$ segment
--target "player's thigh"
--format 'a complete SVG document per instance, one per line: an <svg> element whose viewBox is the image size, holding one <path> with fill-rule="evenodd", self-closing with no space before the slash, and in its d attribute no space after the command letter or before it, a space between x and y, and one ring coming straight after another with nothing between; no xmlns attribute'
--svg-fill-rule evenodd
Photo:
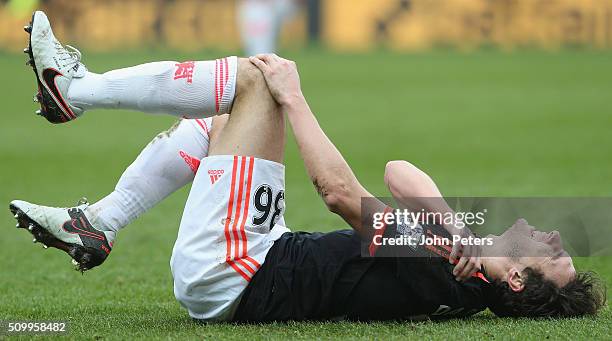
<svg viewBox="0 0 612 341"><path fill-rule="evenodd" d="M237 87L237 93L232 110L225 126L219 134L209 150L209 155L233 155L250 156L282 163L284 155L285 133L285 123L283 115L270 93L262 73L246 59L240 59L238 64Z"/></svg>

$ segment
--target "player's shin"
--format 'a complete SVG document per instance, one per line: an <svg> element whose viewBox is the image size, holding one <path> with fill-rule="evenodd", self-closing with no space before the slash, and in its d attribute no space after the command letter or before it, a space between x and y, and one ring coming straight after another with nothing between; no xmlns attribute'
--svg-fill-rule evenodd
<svg viewBox="0 0 612 341"><path fill-rule="evenodd" d="M117 231L127 225L168 196L192 181L201 159L208 155L209 137L208 131L212 125L212 119L199 120L181 120L167 131L161 133L157 136L145 147L137 158L125 171L119 180L114 191L99 201L89 206L86 213L91 217L92 222L107 230Z"/></svg>
<svg viewBox="0 0 612 341"><path fill-rule="evenodd" d="M190 61L182 62L166 61L149 63L111 71L102 74L88 73L83 77L72 81L67 94L70 104L86 110L102 108L111 109L124 109L140 111L148 113L161 113L190 118L201 118L230 112L235 95L238 58L234 56L210 61Z"/></svg>

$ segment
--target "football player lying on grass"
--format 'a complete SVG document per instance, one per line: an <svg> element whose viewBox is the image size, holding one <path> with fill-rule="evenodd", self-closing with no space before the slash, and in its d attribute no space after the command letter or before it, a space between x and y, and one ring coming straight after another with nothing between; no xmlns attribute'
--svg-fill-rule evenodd
<svg viewBox="0 0 612 341"><path fill-rule="evenodd" d="M343 158L319 126L302 95L296 64L271 54L244 59L233 57L213 61L152 63L100 74L89 73L80 61L80 53L66 51L54 37L44 13L36 12L27 31L31 33L29 53L38 80L42 114L53 122L69 121L81 115L85 109L119 108L184 115L199 119L184 119L152 141L122 175L114 191L94 204L83 203L71 208L54 208L15 200L9 205L20 227L27 228L40 243L67 251L82 272L101 264L109 254L117 232L177 189L193 181L171 258L175 297L197 320L248 321L315 320L328 319L381 320L426 317L435 318L469 316L488 307L498 316L577 316L596 313L604 303L604 292L593 275L576 272L568 254L564 251L558 233L547 234L534 229L521 219L500 236L491 236L495 246L468 247L455 243L451 252L434 252L427 248L390 248L373 244L373 236L381 231L385 237L401 234L396 223L379 230L373 228L371 216L390 210L362 187ZM284 221L284 168L285 124L283 112L289 119L308 173L330 211L339 215L354 229L323 233L290 232ZM442 197L430 177L405 161L388 162L384 178L393 196L406 207L429 210L449 209L445 204L418 198ZM451 235L470 236L469 230L450 226L422 225L423 232L449 239ZM529 257L516 257L517 253L533 255Z"/></svg>

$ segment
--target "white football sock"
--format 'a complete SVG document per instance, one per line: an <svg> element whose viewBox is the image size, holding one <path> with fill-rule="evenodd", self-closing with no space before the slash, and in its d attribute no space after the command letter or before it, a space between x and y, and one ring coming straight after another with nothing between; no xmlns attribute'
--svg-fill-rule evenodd
<svg viewBox="0 0 612 341"><path fill-rule="evenodd" d="M221 113L228 113L231 109L235 94L237 66L238 61L237 57L228 57L212 61L180 62L167 61L149 63L99 74L88 72L84 77L73 79L68 92L68 99L72 105L87 110L102 108L113 109L126 109L152 113L163 113L181 117L196 118L208 117Z"/></svg>
<svg viewBox="0 0 612 341"><path fill-rule="evenodd" d="M193 181L200 160L208 155L209 139L208 131L212 128L212 118L193 120L181 120L167 131L160 133L145 147L137 158L125 171L119 180L114 191L99 201L89 206L85 212L94 226L107 230L117 231L127 225L168 196L185 185Z"/></svg>

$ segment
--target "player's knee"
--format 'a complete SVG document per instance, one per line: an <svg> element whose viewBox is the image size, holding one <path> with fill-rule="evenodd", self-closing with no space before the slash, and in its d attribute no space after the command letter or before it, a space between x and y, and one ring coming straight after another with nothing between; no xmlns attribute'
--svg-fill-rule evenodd
<svg viewBox="0 0 612 341"><path fill-rule="evenodd" d="M224 114L220 115L214 116L212 120L213 130L215 130L215 129L219 132L223 130L228 121L230 115L228 114Z"/></svg>
<svg viewBox="0 0 612 341"><path fill-rule="evenodd" d="M249 59L241 58L238 61L238 68L236 89L238 94L253 90L263 86L264 88L266 85L265 80L261 71L248 60Z"/></svg>

